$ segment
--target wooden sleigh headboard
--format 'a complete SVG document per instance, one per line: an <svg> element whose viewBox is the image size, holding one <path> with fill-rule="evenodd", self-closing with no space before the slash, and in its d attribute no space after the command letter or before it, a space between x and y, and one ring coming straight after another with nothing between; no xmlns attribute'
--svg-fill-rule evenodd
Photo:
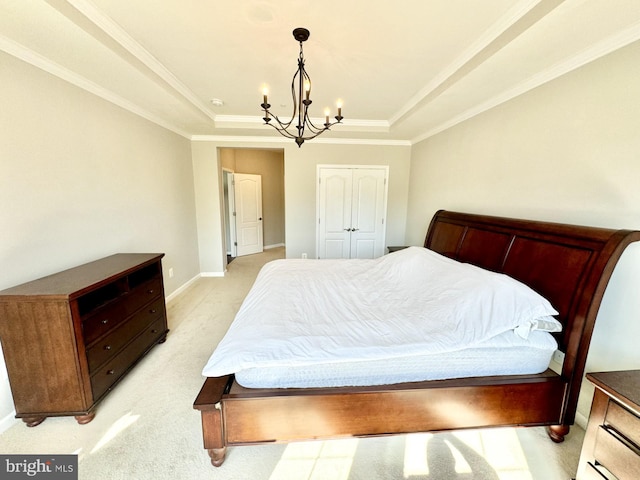
<svg viewBox="0 0 640 480"><path fill-rule="evenodd" d="M433 217L423 246L455 259L508 275L528 285L549 300L559 313L557 317L564 327L562 333L556 335L560 350L566 354L561 375L569 382L568 394L565 399L564 419L573 422L588 350L598 310L606 287L618 259L629 244L640 239L640 231L617 230L451 212L440 210Z"/></svg>

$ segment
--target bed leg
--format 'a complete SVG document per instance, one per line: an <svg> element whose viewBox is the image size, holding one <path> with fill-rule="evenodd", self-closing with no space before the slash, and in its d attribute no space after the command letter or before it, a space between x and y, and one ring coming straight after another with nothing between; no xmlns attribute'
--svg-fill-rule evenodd
<svg viewBox="0 0 640 480"><path fill-rule="evenodd" d="M211 464L216 467L220 467L225 459L226 451L226 447L221 447L223 448L218 448L208 449L208 453L211 459Z"/></svg>
<svg viewBox="0 0 640 480"><path fill-rule="evenodd" d="M222 398L230 387L233 380L233 376L226 376L224 377L211 377L207 379L194 403L194 409L199 410L201 414L202 427L204 446L210 456L212 465L216 467L221 466L225 459L226 450L227 444L224 430L223 413L223 405Z"/></svg>
<svg viewBox="0 0 640 480"><path fill-rule="evenodd" d="M569 425L550 425L547 432L551 440L556 443L560 443L564 441L565 436L569 433L570 427Z"/></svg>
<svg viewBox="0 0 640 480"><path fill-rule="evenodd" d="M202 411L202 424L203 430L204 446L210 456L212 465L216 467L221 466L225 459L226 449L226 444L224 438L220 406L210 411Z"/></svg>

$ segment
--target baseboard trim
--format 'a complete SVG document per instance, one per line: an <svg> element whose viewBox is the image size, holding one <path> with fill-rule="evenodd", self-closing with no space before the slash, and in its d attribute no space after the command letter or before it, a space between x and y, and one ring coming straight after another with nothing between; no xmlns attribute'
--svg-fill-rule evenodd
<svg viewBox="0 0 640 480"><path fill-rule="evenodd" d="M186 282L165 298L165 300L167 303L174 299L177 296L184 291L193 283L199 278L200 278L200 274L198 274L191 279Z"/></svg>
<svg viewBox="0 0 640 480"><path fill-rule="evenodd" d="M8 414L1 420L0 421L0 434L4 432L10 428L20 422L19 421L19 420L15 418L15 410L12 411L12 412Z"/></svg>
<svg viewBox="0 0 640 480"><path fill-rule="evenodd" d="M579 412L576 412L575 423L579 426L586 430L588 421L588 420L589 419Z"/></svg>

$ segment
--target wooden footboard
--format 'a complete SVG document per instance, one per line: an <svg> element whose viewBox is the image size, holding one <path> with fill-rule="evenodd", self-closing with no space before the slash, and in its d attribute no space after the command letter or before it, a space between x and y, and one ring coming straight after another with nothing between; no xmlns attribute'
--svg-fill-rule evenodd
<svg viewBox="0 0 640 480"><path fill-rule="evenodd" d="M246 389L234 382L232 377L208 378L193 406L201 412L205 447L209 452L214 466L222 464L227 446L335 438L372 436L510 425L526 426L543 425L557 425L561 422L562 406L568 383L549 369L545 374L523 376L485 377L410 383L375 387L304 389Z"/></svg>

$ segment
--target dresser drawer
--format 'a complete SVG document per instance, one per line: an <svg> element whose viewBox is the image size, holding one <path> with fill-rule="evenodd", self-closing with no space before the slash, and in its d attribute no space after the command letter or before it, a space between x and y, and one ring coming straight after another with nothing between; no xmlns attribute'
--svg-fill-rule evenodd
<svg viewBox="0 0 640 480"><path fill-rule="evenodd" d="M109 303L97 309L89 316L83 320L83 332L85 344L89 344L116 326L148 302L155 297L161 297L162 287L162 278L156 278L142 284Z"/></svg>
<svg viewBox="0 0 640 480"><path fill-rule="evenodd" d="M617 480L613 475L601 466L595 466L589 462L584 470L584 474L581 478L581 480Z"/></svg>
<svg viewBox="0 0 640 480"><path fill-rule="evenodd" d="M165 320L163 315L154 321L145 330L114 357L100 368L92 375L91 382L94 401L97 401L121 376L127 372L144 353L166 333Z"/></svg>
<svg viewBox="0 0 640 480"><path fill-rule="evenodd" d="M623 480L628 479L636 479L640 478L640 458L639 453L632 444L630 445L614 430L600 425L596 435L596 442L594 454L596 461L601 464L614 475L619 479Z"/></svg>
<svg viewBox="0 0 640 480"><path fill-rule="evenodd" d="M628 439L635 444L636 447L640 446L640 419L634 414L614 401L610 401L606 411L605 424L609 425L619 432L623 432Z"/></svg>
<svg viewBox="0 0 640 480"><path fill-rule="evenodd" d="M87 356L90 374L101 365L119 352L131 339L135 337L159 316L164 316L164 301L160 296L156 300L145 306L123 323L114 328L105 336L101 338L93 345L87 349Z"/></svg>

